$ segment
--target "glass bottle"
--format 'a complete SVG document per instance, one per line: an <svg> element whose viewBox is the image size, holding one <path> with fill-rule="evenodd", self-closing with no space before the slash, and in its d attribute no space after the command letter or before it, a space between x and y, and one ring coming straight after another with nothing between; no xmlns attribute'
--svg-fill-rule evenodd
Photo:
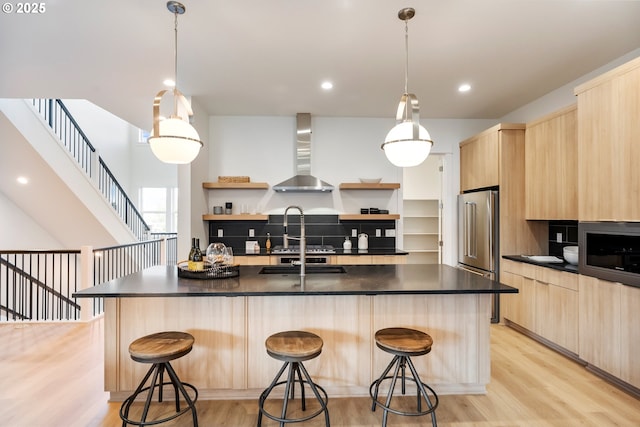
<svg viewBox="0 0 640 427"><path fill-rule="evenodd" d="M192 242L191 249L188 256L188 264L187 266L188 270L192 271L195 269L194 262L194 257L196 245L196 238L192 238Z"/></svg>
<svg viewBox="0 0 640 427"><path fill-rule="evenodd" d="M195 241L194 253L193 258L193 270L196 271L203 271L204 269L204 260L203 255L199 246L199 239L196 238Z"/></svg>

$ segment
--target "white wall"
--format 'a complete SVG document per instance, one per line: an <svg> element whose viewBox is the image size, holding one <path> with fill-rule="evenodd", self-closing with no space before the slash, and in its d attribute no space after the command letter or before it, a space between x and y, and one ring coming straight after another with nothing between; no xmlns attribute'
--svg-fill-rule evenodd
<svg viewBox="0 0 640 427"><path fill-rule="evenodd" d="M0 240L3 250L46 250L63 248L66 247L56 239L35 220L6 197L4 193L0 192Z"/></svg>
<svg viewBox="0 0 640 427"><path fill-rule="evenodd" d="M508 114L501 118L499 122L507 122L526 123L562 108L577 103L574 93L574 88L579 85L631 60L640 56L640 48L639 48L575 80Z"/></svg>
<svg viewBox="0 0 640 427"><path fill-rule="evenodd" d="M402 169L393 166L386 158L380 147L386 134L395 124L394 118L353 118L312 116L312 149L311 174L335 186L336 190L331 193L277 193L272 190L208 190L207 212L211 213L212 207L230 200L238 210L240 204L250 204L260 213L282 213L285 207L292 204L301 205L306 213L358 213L361 207L378 207L402 214L402 192L338 191L337 187L343 182L357 182L359 178L381 177L384 182L402 182ZM208 181L216 181L219 175L248 175L252 181L267 182L271 187L295 174L295 142L296 120L294 116L210 116L210 147ZM444 214L443 235L446 239L443 258L446 263L456 264L456 196L459 191L459 142L495 124L492 120L424 119L420 122L428 129L435 143L431 152L445 155L445 168L443 194Z"/></svg>
<svg viewBox="0 0 640 427"><path fill-rule="evenodd" d="M139 142L139 129L89 101L76 99L64 99L63 102L96 149L129 197L137 204L138 200L138 189L145 187L177 187L177 166L163 163L153 155L148 144ZM152 125L151 105L149 111L149 129Z"/></svg>
<svg viewBox="0 0 640 427"><path fill-rule="evenodd" d="M130 146L137 140L131 137L137 133L133 126L102 108L88 101L80 99L64 99L62 101L96 150L103 159L120 184L127 193L131 194L130 178L131 162L129 154Z"/></svg>

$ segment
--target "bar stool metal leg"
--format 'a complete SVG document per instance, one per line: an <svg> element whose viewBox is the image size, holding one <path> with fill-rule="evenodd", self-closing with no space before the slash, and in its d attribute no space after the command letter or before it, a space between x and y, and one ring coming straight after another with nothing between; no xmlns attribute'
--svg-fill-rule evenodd
<svg viewBox="0 0 640 427"><path fill-rule="evenodd" d="M375 335L376 345L386 352L393 354L393 358L380 377L371 384L369 391L372 401L372 412L378 406L383 408L382 426L386 427L389 413L406 416L416 416L431 415L431 422L433 427L437 427L437 422L435 412L439 402L438 396L433 389L422 381L412 361L411 356L421 356L430 352L433 341L429 335L418 330L401 327L394 327L378 330ZM406 395L406 381L413 381L416 385L416 410L403 411L392 407L392 399L399 378L400 382L401 394ZM384 404L378 397L380 388L382 383L388 383L389 387ZM423 410L422 403L423 398L429 408ZM393 367L393 375L389 374Z"/></svg>
<svg viewBox="0 0 640 427"><path fill-rule="evenodd" d="M198 397L198 391L193 385L181 382L169 361L180 358L191 352L195 339L190 333L176 331L166 331L151 334L137 339L129 345L129 354L134 361L152 365L135 390L121 405L119 414L122 421L122 426L125 427L129 424L140 426L157 425L174 419L191 410L194 427L198 427L197 414L195 404ZM156 388L158 389L158 402L163 402L165 386L172 386L175 397L175 413L159 419L147 420ZM148 391L140 419L131 419L130 412L132 405L140 394ZM187 407L182 410L180 402L181 396L185 399ZM187 393L187 388L191 389L193 398ZM170 380L165 381L165 371ZM147 381L152 377L151 382Z"/></svg>
<svg viewBox="0 0 640 427"><path fill-rule="evenodd" d="M420 416L430 414L432 419L432 423L433 427L437 426L435 410L439 402L439 398L433 389L429 386L421 381L410 357L396 355L380 377L370 385L370 395L372 398L372 412L378 406L383 407L383 417L382 426L386 427L389 412L406 416ZM408 380L414 382L417 388L417 412L412 412L402 411L391 408L391 404L394 390L399 378L401 382L401 389L403 396L405 393L405 381ZM386 380L390 380L390 385L386 400L384 404L378 400L379 386ZM428 409L422 411L422 398L427 402ZM408 366L412 376L407 377L405 374L405 366ZM395 368L392 376L388 375L391 368Z"/></svg>
<svg viewBox="0 0 640 427"><path fill-rule="evenodd" d="M302 362L320 356L323 344L322 339L314 333L302 331L286 331L271 335L265 342L267 352L271 357L284 362L270 385L260 395L258 401L259 411L258 415L257 426L261 427L263 415L279 423L280 427L284 427L285 424L303 422L311 419L324 412L325 418L325 426L330 427L330 422L327 404L328 396L325 390L314 382ZM305 385L309 387L320 405L313 413L296 418L286 418L289 407L289 401L295 398L296 381L300 385L301 405L302 412L307 410L306 404ZM282 408L279 416L269 413L265 408L265 404L269 396L276 387L285 384ZM284 373L288 368L286 380L281 380Z"/></svg>

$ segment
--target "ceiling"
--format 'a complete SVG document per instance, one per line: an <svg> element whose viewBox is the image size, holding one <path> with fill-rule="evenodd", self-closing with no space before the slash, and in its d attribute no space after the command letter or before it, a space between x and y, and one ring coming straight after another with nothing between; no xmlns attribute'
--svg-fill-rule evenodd
<svg viewBox="0 0 640 427"><path fill-rule="evenodd" d="M640 47L640 1L536 0L269 0L184 0L187 11L178 18L178 87L210 115L293 115L299 111L325 116L368 117L393 117L404 88L405 47L403 22L396 16L401 7L415 7L416 15L409 23L409 91L416 94L421 103L421 118L498 118L581 76ZM166 77L173 77L173 14L167 10L165 0L108 1L48 0L43 14L1 13L0 18L0 97L34 97L81 98L89 100L137 126L150 129L153 99ZM319 88L322 80L332 80L335 89L327 92ZM473 86L467 94L457 93L457 87L465 81Z"/></svg>

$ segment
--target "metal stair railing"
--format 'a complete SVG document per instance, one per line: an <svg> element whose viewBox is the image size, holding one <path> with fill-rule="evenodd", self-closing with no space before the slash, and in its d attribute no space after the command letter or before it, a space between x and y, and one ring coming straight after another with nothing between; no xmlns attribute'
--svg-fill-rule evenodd
<svg viewBox="0 0 640 427"><path fill-rule="evenodd" d="M78 320L80 306L71 296L78 288L80 278L78 257L81 251L75 250L57 250L53 251L0 251L0 318L8 320L37 321L60 320Z"/></svg>
<svg viewBox="0 0 640 427"><path fill-rule="evenodd" d="M130 244L96 249L86 246L80 250L0 251L0 321L65 321L88 320L104 312L103 298L96 298L91 301L86 299L79 303L72 295L77 291L128 275L148 267L161 264L176 265L177 235L174 235Z"/></svg>
<svg viewBox="0 0 640 427"><path fill-rule="evenodd" d="M42 116L57 136L62 144L73 157L91 180L95 180L100 191L120 217L128 226L138 240L145 240L150 229L145 221L103 160L100 156L97 162L97 172L92 158L96 155L96 150L78 124L60 99L32 99L32 103L37 112Z"/></svg>

